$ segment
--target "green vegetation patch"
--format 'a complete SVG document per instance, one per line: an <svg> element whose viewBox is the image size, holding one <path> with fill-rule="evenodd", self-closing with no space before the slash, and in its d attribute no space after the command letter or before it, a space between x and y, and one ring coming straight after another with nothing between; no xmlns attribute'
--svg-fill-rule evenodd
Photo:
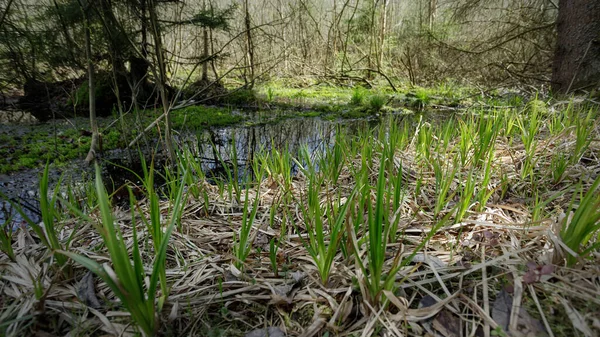
<svg viewBox="0 0 600 337"><path fill-rule="evenodd" d="M7 135L1 135L2 145L0 148L0 173L4 174L9 172L38 167L49 161L59 165L67 163L71 160L84 157L89 150L91 138L78 129L72 128L60 132L55 135L46 131L29 133L22 136L11 137ZM116 130L110 130L105 133L102 138L103 150L113 149L123 145L120 141L119 132Z"/></svg>
<svg viewBox="0 0 600 337"><path fill-rule="evenodd" d="M178 129L181 128L200 129L208 127L219 127L233 125L241 122L245 120L245 116L235 113L230 109L226 108L199 106L191 106L183 109L173 111L172 114L173 127Z"/></svg>

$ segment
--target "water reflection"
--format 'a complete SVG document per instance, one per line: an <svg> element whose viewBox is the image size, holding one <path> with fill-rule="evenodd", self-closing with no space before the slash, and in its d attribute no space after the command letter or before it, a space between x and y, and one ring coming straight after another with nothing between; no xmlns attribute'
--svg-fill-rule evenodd
<svg viewBox="0 0 600 337"><path fill-rule="evenodd" d="M332 145L338 132L343 132L352 135L362 128L378 124L379 120L361 120L329 121L316 118L285 119L278 123L239 127L232 127L199 131L189 130L182 130L176 140L180 145L189 147L195 155L207 177L213 179L224 176L223 163L230 166L233 162L234 146L241 179L245 179L246 165L260 151L282 150L287 149L295 156L302 146L306 146L312 158L316 158ZM39 214L38 190L39 172L20 172L10 177L3 187L3 191L12 200L18 203L35 222L41 221ZM105 183L110 193L128 181L139 183L136 175L125 169L108 164L105 168ZM68 179L63 179L72 186L83 185L86 176L92 178L93 174L75 162L72 166L76 173L70 172ZM6 200L0 200L0 226L13 214L13 226L23 224L23 220ZM125 161L116 158L123 155L123 150L114 150L112 159L110 153L106 155L107 159L116 164L125 166L139 175L143 176L140 163ZM60 169L51 168L51 176L58 177L62 173ZM160 158L156 162L157 171L160 173ZM161 183L160 174L155 181Z"/></svg>
<svg viewBox="0 0 600 337"><path fill-rule="evenodd" d="M327 121L315 118L286 120L277 124L246 127L241 127L207 130L185 139L186 144L193 152L199 161L204 172L209 176L217 176L223 173L222 164L230 165L235 162L234 153L237 157L237 165L243 168L252 161L255 155L261 151L269 152L274 149L280 150L288 150L292 155L296 155L301 147L306 147L312 158L316 158L332 146L338 131L353 134L359 129L370 124L365 120L358 120L342 122Z"/></svg>

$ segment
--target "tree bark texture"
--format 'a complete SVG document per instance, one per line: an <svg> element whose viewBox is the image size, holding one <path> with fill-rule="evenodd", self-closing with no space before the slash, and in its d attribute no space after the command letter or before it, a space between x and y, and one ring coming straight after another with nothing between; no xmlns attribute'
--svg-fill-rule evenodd
<svg viewBox="0 0 600 337"><path fill-rule="evenodd" d="M559 0L559 12L557 22L557 44L553 64L552 87L556 92L565 93L579 89L584 89L599 84L600 78L600 0Z"/></svg>

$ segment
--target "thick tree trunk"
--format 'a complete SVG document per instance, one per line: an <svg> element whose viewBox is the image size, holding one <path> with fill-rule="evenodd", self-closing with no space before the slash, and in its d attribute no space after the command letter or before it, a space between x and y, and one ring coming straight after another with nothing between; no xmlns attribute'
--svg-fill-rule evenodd
<svg viewBox="0 0 600 337"><path fill-rule="evenodd" d="M600 80L600 1L596 0L559 0L559 12L557 22L557 45L553 64L552 87L556 92L563 93L598 85Z"/></svg>

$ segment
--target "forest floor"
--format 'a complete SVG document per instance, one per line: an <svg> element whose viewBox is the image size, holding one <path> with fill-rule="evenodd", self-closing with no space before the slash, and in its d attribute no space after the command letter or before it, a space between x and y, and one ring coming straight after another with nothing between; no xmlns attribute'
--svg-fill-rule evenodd
<svg viewBox="0 0 600 337"><path fill-rule="evenodd" d="M441 86L433 89L415 89L404 93L332 87L287 88L273 84L258 88L254 120L235 113L236 123L263 123L298 116L280 109L323 118L387 118L354 134L338 130L332 145L320 153L274 149L257 154L250 166L256 179L241 178L238 165L226 166L224 180L208 179L187 147L180 150L177 168L162 173L167 183L157 192L152 186L151 171L146 170L138 183L129 186L138 196L130 204L103 208L103 188L89 187L84 194L60 197L57 191L41 206L46 226L32 223L14 232L0 230L0 334L5 336L104 335L131 336L142 334L212 336L590 336L600 335L600 157L600 129L597 104L583 100L560 101L512 92L490 93ZM114 246L131 256L124 263ZM210 114L197 125L210 126ZM165 242L164 265L159 242ZM149 290L159 284L156 295Z"/></svg>

